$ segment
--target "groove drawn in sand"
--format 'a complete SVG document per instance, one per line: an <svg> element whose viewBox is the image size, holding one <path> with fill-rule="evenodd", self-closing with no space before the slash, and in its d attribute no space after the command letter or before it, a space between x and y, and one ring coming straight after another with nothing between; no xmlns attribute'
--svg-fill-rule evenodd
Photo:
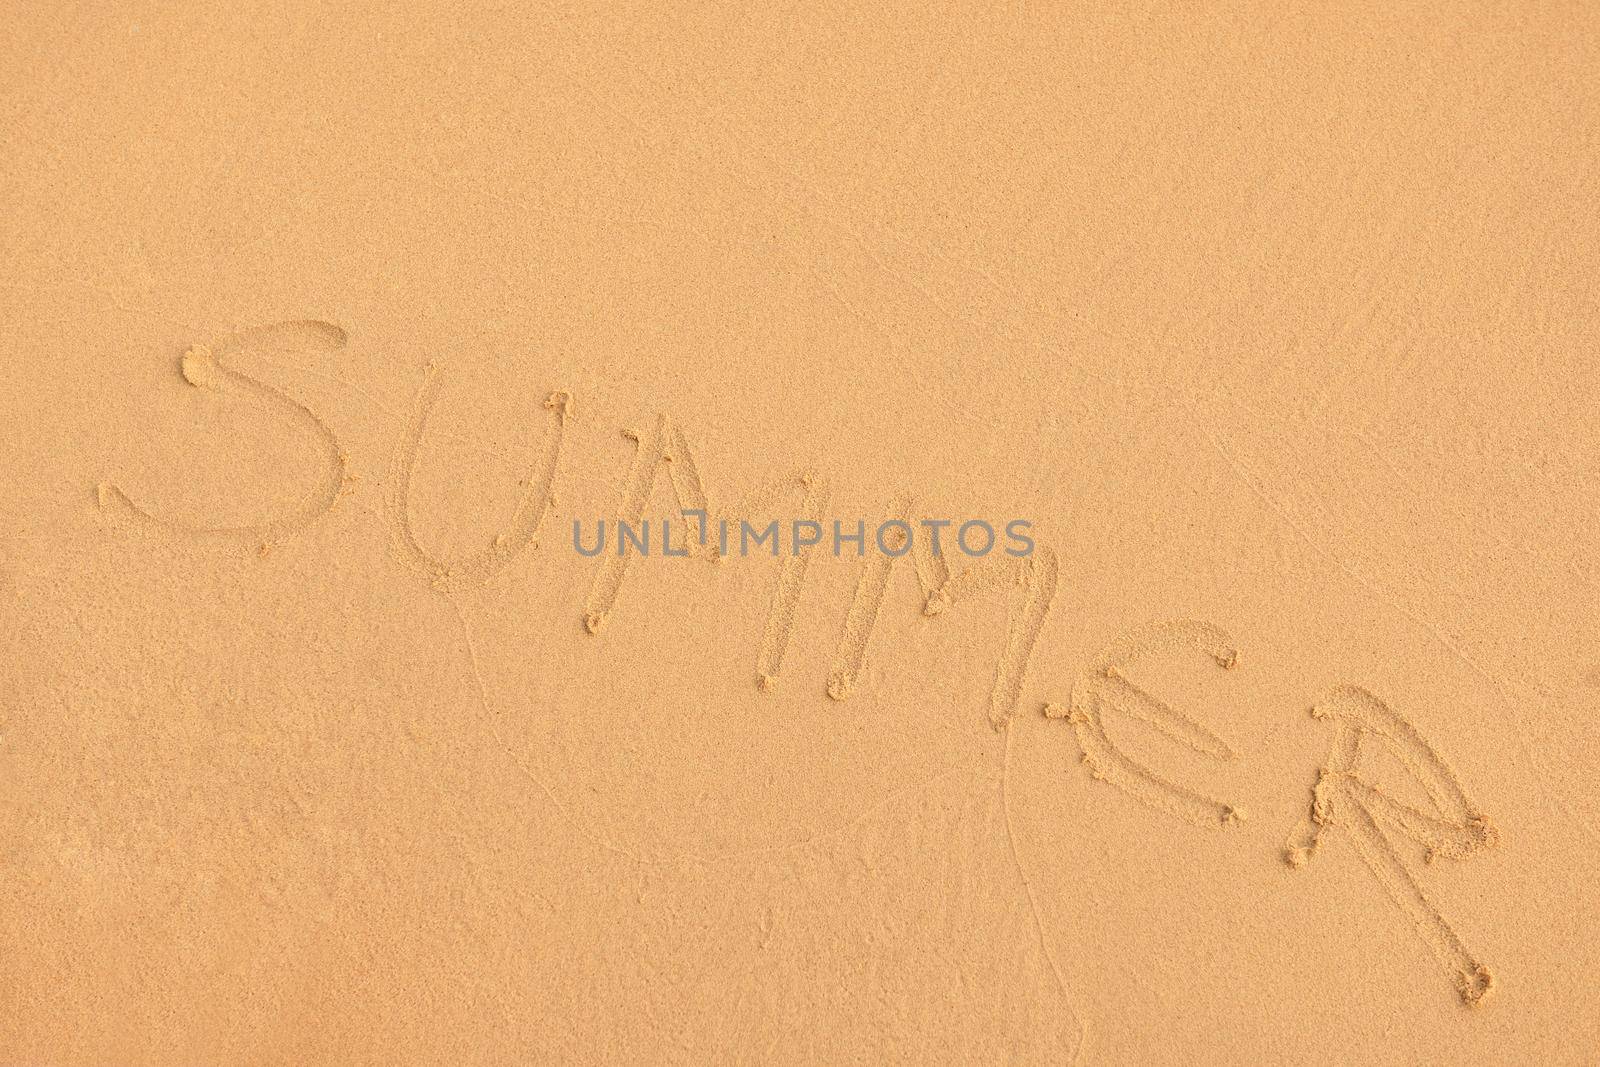
<svg viewBox="0 0 1600 1067"><path fill-rule="evenodd" d="M620 550L623 522L631 529L639 527L662 467L666 468L685 526L686 554L721 561L727 548L722 542L729 529L740 530L743 523L770 515L783 499L800 496L800 506L795 518L821 524L830 494L826 482L812 470L799 470L751 493L728 514L713 517L700 473L681 428L663 414L649 434L627 433L638 446L618 510L618 553L605 555L585 607L584 624L589 634L597 633L615 608L627 572L631 553ZM762 692L772 692L780 675L814 545L800 545L799 550L783 553L757 656L756 681ZM716 525L720 535L713 540L707 531ZM605 545L603 522L598 543Z"/></svg>
<svg viewBox="0 0 1600 1067"><path fill-rule="evenodd" d="M757 685L762 692L770 692L775 688L792 631L804 582L814 549L814 545L801 545L798 552L791 551L783 556L763 632L757 659ZM802 470L750 494L726 520L730 527L768 515L779 501L798 492L802 498L798 519L820 524L826 511L830 491L825 481L812 471Z"/></svg>
<svg viewBox="0 0 1600 1067"><path fill-rule="evenodd" d="M1034 649L1053 601L1058 581L1059 562L1053 549L1043 545L1031 556L1011 565L1005 559L991 559L976 565L940 586L930 595L925 611L931 615L937 615L981 592L1003 584L1003 577L991 580L984 573L1000 576L1015 567L1017 571L1015 585L1020 591L1009 615L1006 641L996 668L988 715L991 726L999 730L1009 723L1019 708L1022 688Z"/></svg>
<svg viewBox="0 0 1600 1067"><path fill-rule="evenodd" d="M555 424L506 528L496 533L488 547L457 561L442 561L424 550L417 538L409 515L411 486L429 413L436 402L440 389L436 365L429 363L408 422L394 454L386 499L386 517L394 553L405 566L421 574L441 591L456 591L484 585L532 542L549 507L566 425L573 413L573 398L565 391L551 392L544 400L543 407L554 414Z"/></svg>
<svg viewBox="0 0 1600 1067"><path fill-rule="evenodd" d="M632 530L638 530L661 469L665 466L687 530L690 514L699 513L703 556L711 557L711 551L704 548L707 500L699 475L682 433L663 413L652 430L643 433L625 430L623 434L635 443L635 452L616 517L619 551L604 556L585 607L584 626L588 633L597 635L616 605L632 554L621 550L623 525ZM604 526L602 521L599 541L604 544Z"/></svg>
<svg viewBox="0 0 1600 1067"><path fill-rule="evenodd" d="M331 509L348 484L348 459L331 429L306 406L273 387L225 366L226 357L242 350L263 349L299 353L326 353L344 348L348 335L336 325L315 320L298 320L262 326L234 334L213 347L196 343L184 353L179 367L190 386L256 400L310 434L326 466L327 475L308 492L302 505L292 511L262 524L225 527L199 526L157 516L133 502L118 485L102 482L97 488L97 500L101 510L119 521L135 523L192 540L256 545L263 554Z"/></svg>
<svg viewBox="0 0 1600 1067"><path fill-rule="evenodd" d="M906 534L903 528L896 526L885 543L886 551L879 551L864 565L849 608L839 646L829 671L826 690L829 697L837 701L846 700L852 695L864 665L866 652L888 582L896 561L904 552ZM904 525L910 502L902 496L891 501L885 523L896 522Z"/></svg>
<svg viewBox="0 0 1600 1067"><path fill-rule="evenodd" d="M1416 729L1371 692L1356 686L1340 686L1311 710L1314 717L1333 721L1336 729L1326 766L1319 773L1309 810L1289 840L1285 860L1300 869L1316 854L1328 829L1338 827L1346 832L1391 899L1400 908L1450 976L1463 1000L1471 1006L1481 1002L1493 987L1492 973L1471 953L1419 884L1413 866L1399 853L1390 834L1397 832L1424 846L1427 863L1439 857L1461 860L1498 844L1498 832L1469 799L1452 771ZM1363 741L1373 736L1392 751L1427 793L1436 812L1429 814L1395 799L1359 775Z"/></svg>
<svg viewBox="0 0 1600 1067"><path fill-rule="evenodd" d="M1015 715L1031 657L1054 597L1060 564L1053 550L1043 545L1029 558L986 557L953 576L945 554L934 553L930 539L915 539L910 552L924 605L923 614L930 618L946 617L952 607L993 591L1010 591L1011 600L1005 642L998 660L986 717L995 729L1002 729ZM832 700L843 701L852 696L864 668L866 653L895 561L907 553L879 552L862 570L829 673L827 691ZM911 505L903 496L891 502L888 521L904 522ZM904 546L902 531L896 527L887 546L891 551Z"/></svg>
<svg viewBox="0 0 1600 1067"><path fill-rule="evenodd" d="M1150 806L1201 826L1234 825L1245 818L1242 809L1171 782L1122 752L1106 733L1103 720L1106 712L1115 712L1143 721L1180 744L1216 760L1232 760L1235 754L1225 741L1195 719L1136 686L1124 673L1132 664L1145 657L1193 648L1203 652L1225 671L1236 666L1238 652L1230 637L1219 628L1199 621L1176 620L1141 629L1115 642L1075 682L1069 709L1052 702L1043 709L1048 717L1066 719L1073 727L1086 765L1094 778L1108 782Z"/></svg>

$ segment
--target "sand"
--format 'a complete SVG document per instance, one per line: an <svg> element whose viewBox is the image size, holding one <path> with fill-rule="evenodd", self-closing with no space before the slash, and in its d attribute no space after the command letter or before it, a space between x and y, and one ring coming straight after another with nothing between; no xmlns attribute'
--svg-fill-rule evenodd
<svg viewBox="0 0 1600 1067"><path fill-rule="evenodd" d="M1600 13L1588 5L952 7L674 4L523 6L12 5L0 31L0 635L0 1064L1596 1063L1600 1058L1600 628L1600 406ZM806 551L746 555L686 539L692 512L738 521L1028 520L1027 556ZM668 522L685 556L578 552L599 520Z"/></svg>

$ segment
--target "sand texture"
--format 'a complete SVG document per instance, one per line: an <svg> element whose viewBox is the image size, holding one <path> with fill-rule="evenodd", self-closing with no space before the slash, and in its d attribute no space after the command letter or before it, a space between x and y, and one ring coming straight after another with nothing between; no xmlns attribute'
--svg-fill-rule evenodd
<svg viewBox="0 0 1600 1067"><path fill-rule="evenodd" d="M715 5L9 4L0 36L0 1065L721 1064L1600 1064L1600 348L1600 5ZM867 530L865 551L794 539L838 521ZM948 550L971 519L999 532L991 553ZM779 554L739 541L776 520ZM650 552L594 538L614 539L652 523ZM952 521L936 555L927 521Z"/></svg>

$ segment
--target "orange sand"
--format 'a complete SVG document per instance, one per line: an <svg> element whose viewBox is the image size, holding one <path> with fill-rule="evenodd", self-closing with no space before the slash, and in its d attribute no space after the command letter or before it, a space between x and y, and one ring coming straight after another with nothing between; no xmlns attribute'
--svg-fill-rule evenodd
<svg viewBox="0 0 1600 1067"><path fill-rule="evenodd" d="M666 4L529 7L13 5L0 32L0 435L0 1062L53 1064L744 1063L1593 1063L1600 1054L1600 627L1600 298L1600 11L1588 5L1052 8ZM689 510L737 518L1030 517L1039 548L1025 560L579 557L571 524Z"/></svg>

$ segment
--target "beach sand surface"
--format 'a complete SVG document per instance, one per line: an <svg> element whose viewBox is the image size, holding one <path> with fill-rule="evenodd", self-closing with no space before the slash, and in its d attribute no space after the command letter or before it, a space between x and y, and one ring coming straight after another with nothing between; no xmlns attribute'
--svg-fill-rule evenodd
<svg viewBox="0 0 1600 1067"><path fill-rule="evenodd" d="M929 1063L1586 1064L1600 1056L1600 627L1600 292L1600 10L1579 5L973 7L608 3L604 5L11 5L0 43L0 1062L24 1064ZM629 515L673 522L698 504L714 517L1031 521L1031 556L843 556L583 557L572 531Z"/></svg>

